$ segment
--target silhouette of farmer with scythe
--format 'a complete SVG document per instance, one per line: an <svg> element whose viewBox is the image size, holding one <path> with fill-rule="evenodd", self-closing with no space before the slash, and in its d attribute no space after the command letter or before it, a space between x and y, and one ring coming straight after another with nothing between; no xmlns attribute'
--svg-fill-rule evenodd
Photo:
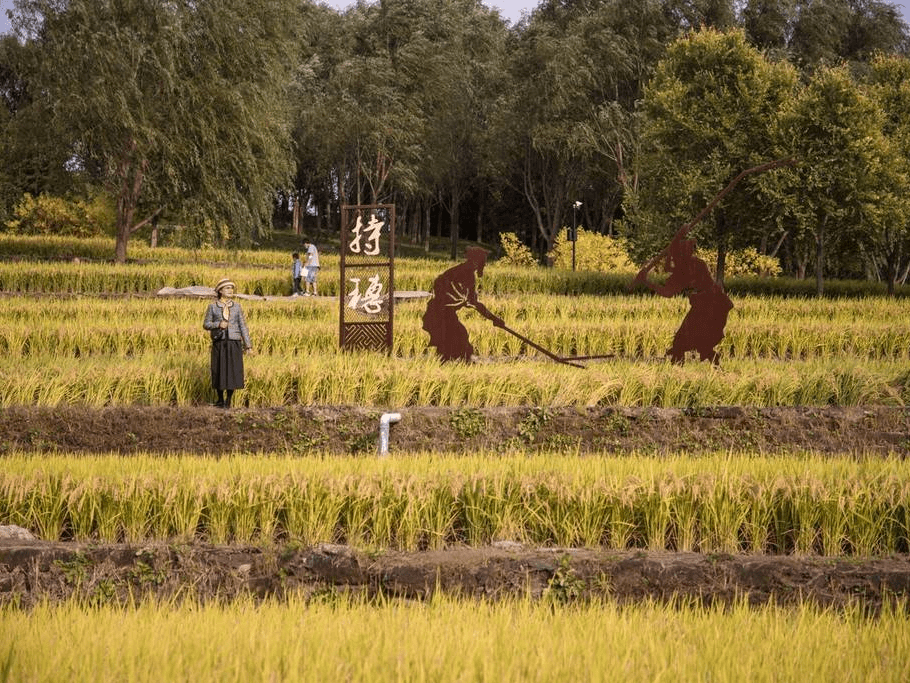
<svg viewBox="0 0 910 683"><path fill-rule="evenodd" d="M641 272L635 281L643 283L658 294L665 297L671 297L684 292L688 293L690 308L675 336L672 345L667 354L674 363L683 363L687 351L698 351L701 360L708 360L715 364L719 363L719 356L714 347L722 340L729 311L733 309L733 304L720 284L713 279L705 262L694 255L695 241L683 238L674 240L668 247L663 269L671 275L661 287L645 279L647 271Z"/></svg>
<svg viewBox="0 0 910 683"><path fill-rule="evenodd" d="M694 255L695 241L686 237L687 233L716 206L723 197L746 175L795 164L793 159L779 159L743 171L730 182L695 219L679 228L669 245L642 268L631 285L643 284L661 296L670 297L686 292L690 303L690 309L675 335L667 354L674 363L682 363L688 351L697 351L701 359L717 364L720 358L714 347L722 340L728 315L734 306L720 283L714 280L705 262ZM663 285L658 285L647 279L649 272L661 262L669 277Z"/></svg>
<svg viewBox="0 0 910 683"><path fill-rule="evenodd" d="M430 334L429 346L435 346L439 357L444 361L458 360L471 363L474 350L469 338L467 330L458 318L457 312L463 308L473 308L496 326L513 335L553 360L570 366L581 367L570 359L562 358L505 325L502 319L489 311L477 298L476 285L476 276L482 276L488 252L480 247L467 247L466 252L466 261L447 270L437 277L433 286L433 294L423 318L423 329Z"/></svg>
<svg viewBox="0 0 910 683"><path fill-rule="evenodd" d="M435 346L438 354L445 361L459 360L470 363L474 350L469 338L468 331L458 318L457 311L467 307L472 308L491 321L498 327L504 327L503 320L489 311L477 298L476 283L476 276L482 276L487 257L487 251L478 247L467 247L466 252L466 261L445 271L436 278L433 287L433 296L423 317L423 328L430 334L430 346Z"/></svg>

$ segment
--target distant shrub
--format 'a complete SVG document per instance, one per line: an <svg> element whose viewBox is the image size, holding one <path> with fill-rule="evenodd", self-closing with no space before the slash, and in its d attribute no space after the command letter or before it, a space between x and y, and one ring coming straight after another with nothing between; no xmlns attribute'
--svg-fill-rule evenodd
<svg viewBox="0 0 910 683"><path fill-rule="evenodd" d="M630 257L625 241L620 238L615 238L579 228L577 232L577 241L575 247L575 258L576 270L609 273L625 272L632 273L638 271ZM555 267L563 269L572 269L572 243L566 239L566 232L561 232L555 241L553 249L549 254Z"/></svg>
<svg viewBox="0 0 910 683"><path fill-rule="evenodd" d="M504 255L498 262L505 265L522 266L536 266L537 262L529 248L519 240L516 234L511 232L500 234L500 240Z"/></svg>
<svg viewBox="0 0 910 683"><path fill-rule="evenodd" d="M16 234L29 235L54 235L84 237L94 237L113 234L116 216L114 207L110 198L102 194L95 194L89 199L71 199L44 194L35 197L26 192L15 207L12 219L5 224L8 231Z"/></svg>
<svg viewBox="0 0 910 683"><path fill-rule="evenodd" d="M782 271L778 258L760 254L753 246L745 249L727 252L724 273L725 277L774 277L780 275ZM697 256L706 262L712 274L716 276L717 251L712 249L697 249Z"/></svg>

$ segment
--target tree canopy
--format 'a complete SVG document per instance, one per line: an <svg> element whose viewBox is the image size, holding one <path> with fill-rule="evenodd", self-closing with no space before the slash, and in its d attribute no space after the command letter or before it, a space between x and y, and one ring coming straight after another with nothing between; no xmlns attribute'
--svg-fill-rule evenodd
<svg viewBox="0 0 910 683"><path fill-rule="evenodd" d="M481 0L361 0L342 13L310 0L220 0L15 0L14 35L0 40L0 214L8 215L24 192L63 195L103 188L117 201L117 259L124 260L129 237L158 219L179 225L192 241L238 242L255 237L284 219L290 198L325 225L335 223L342 204L395 202L401 238L427 243L431 233L451 237L453 259L459 237L495 242L501 232L515 232L542 257L576 212L588 230L625 236L642 259L660 249L667 237L742 169L791 153L820 165L813 177L797 181L796 171L750 179L724 200L698 235L718 252L718 276L722 278L726 250L750 247L780 256L788 272L802 274L811 265L839 276L862 273L894 282L907 275L906 208L909 145L899 75L907 62L908 32L893 4L868 0L545 0L513 27ZM822 81L836 76L845 98L849 89L861 100L841 124L863 132L869 153L835 154L831 168L809 122L825 118ZM858 171L840 167L848 162L882 179L875 187L838 181ZM832 211L809 211L830 195ZM813 248L824 218L824 250Z"/></svg>
<svg viewBox="0 0 910 683"><path fill-rule="evenodd" d="M22 74L29 87L29 110L38 110L53 134L52 144L66 157L66 166L90 182L101 183L117 201L117 261L125 260L129 235L162 214L192 226L223 225L236 231L262 228L271 214L274 188L286 182L292 171L286 90L294 63L288 57L295 40L285 18L297 5L287 0L197 2L148 0L17 0L13 24L23 41Z"/></svg>

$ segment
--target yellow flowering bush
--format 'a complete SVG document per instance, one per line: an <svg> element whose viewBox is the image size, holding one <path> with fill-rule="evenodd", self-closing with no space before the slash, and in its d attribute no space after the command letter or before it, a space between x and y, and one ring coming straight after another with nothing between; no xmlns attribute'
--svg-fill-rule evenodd
<svg viewBox="0 0 910 683"><path fill-rule="evenodd" d="M42 193L36 197L26 192L14 209L13 218L5 223L8 231L15 234L32 235L60 235L80 237L92 237L113 234L115 223L115 211L111 198L99 193L88 199L72 199L54 196Z"/></svg>

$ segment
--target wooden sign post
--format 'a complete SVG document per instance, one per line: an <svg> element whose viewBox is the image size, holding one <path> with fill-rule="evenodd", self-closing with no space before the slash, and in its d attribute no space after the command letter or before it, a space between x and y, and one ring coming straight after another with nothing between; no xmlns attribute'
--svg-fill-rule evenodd
<svg viewBox="0 0 910 683"><path fill-rule="evenodd" d="M340 348L347 350L382 350L391 354L393 339L394 301L394 243L395 205L343 205L341 209L340 264Z"/></svg>

